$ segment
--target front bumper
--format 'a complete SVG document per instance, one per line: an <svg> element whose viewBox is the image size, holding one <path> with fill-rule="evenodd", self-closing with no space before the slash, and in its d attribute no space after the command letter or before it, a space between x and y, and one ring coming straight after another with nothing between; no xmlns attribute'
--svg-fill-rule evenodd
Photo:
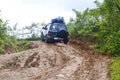
<svg viewBox="0 0 120 80"><path fill-rule="evenodd" d="M64 38L54 37L53 40L57 40L62 41L64 40Z"/></svg>
<svg viewBox="0 0 120 80"><path fill-rule="evenodd" d="M47 38L49 41L62 41L67 40L68 42L68 37L64 37L63 39L63 37L53 36L48 35Z"/></svg>

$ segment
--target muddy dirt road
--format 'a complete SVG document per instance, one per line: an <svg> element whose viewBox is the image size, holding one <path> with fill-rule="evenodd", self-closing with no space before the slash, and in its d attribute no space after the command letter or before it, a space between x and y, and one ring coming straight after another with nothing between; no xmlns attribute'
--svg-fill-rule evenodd
<svg viewBox="0 0 120 80"><path fill-rule="evenodd" d="M49 44L38 41L39 42L34 42L40 45L39 46L38 48L32 49L18 53L13 54L9 54L0 56L0 80L110 80L108 71L108 67L110 63L110 60L108 56L100 55L93 55L93 53L89 51L84 51L86 50L76 48L70 44L66 45L62 43Z"/></svg>

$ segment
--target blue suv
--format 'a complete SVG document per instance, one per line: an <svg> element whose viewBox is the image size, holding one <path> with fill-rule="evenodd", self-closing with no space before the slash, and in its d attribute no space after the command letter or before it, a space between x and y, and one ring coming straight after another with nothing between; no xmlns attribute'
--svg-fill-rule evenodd
<svg viewBox="0 0 120 80"><path fill-rule="evenodd" d="M56 19L52 19L51 21L52 22L48 24L44 27L42 29L41 35L42 41L44 41L48 43L48 42L61 41L63 41L66 45L68 42L68 37L69 35L68 30L64 22L63 18L54 18Z"/></svg>

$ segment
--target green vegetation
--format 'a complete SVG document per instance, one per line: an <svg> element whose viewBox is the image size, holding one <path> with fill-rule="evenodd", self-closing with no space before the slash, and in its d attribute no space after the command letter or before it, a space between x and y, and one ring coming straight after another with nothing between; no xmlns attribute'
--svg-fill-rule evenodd
<svg viewBox="0 0 120 80"><path fill-rule="evenodd" d="M120 80L120 57L117 57L113 58L113 60L111 66L111 77L112 79L110 80Z"/></svg>
<svg viewBox="0 0 120 80"><path fill-rule="evenodd" d="M6 22L2 22L4 21L0 18L0 53L4 53L5 51L4 50L6 46L12 46L15 50L16 48L15 47L16 43L17 43L15 38L13 37L11 37L8 35L10 30L11 30L9 26L6 25L8 24L6 20Z"/></svg>
<svg viewBox="0 0 120 80"><path fill-rule="evenodd" d="M0 54L2 54L8 52L6 53L13 52L22 51L28 49L29 42L25 41L18 41L15 36L11 36L7 34L10 34L11 29L12 30L8 25L8 22L6 21L7 22L3 22L3 21L0 17Z"/></svg>
<svg viewBox="0 0 120 80"><path fill-rule="evenodd" d="M100 2L96 1L95 2L97 6L97 8L95 9L87 9L83 12L76 11L74 8L73 11L74 11L76 15L76 19L73 19L71 18L69 23L67 24L69 29L70 35L78 38L80 37L84 37L89 38L97 39L97 42L94 43L94 49L96 49L100 51L100 52L104 52L109 53L115 56L116 56L120 55L120 27L119 29L120 23L120 1L114 0L106 0L101 4Z"/></svg>
<svg viewBox="0 0 120 80"><path fill-rule="evenodd" d="M77 11L74 9L73 8L74 13L75 11L76 17L75 19L71 18L69 23L67 24L70 34L70 36L74 37L78 39L81 39L81 37L90 38L94 40L92 45L90 45L90 47L101 52L109 53L110 54L114 56L113 60L111 64L111 79L114 80L120 80L120 0L105 0L103 1L105 2L101 3L96 0L95 3L97 7L98 8L92 9L87 8L84 12ZM3 53L5 53L5 47L7 46L12 48L16 51L22 51L28 49L29 42L27 41L21 40L17 40L14 36L12 37L8 35L11 30L9 26L7 20L5 23L0 17L0 54ZM30 33L34 33L31 38L27 39L28 40L39 40L39 38L35 33L34 28L38 27L38 23L33 23L29 26L24 27L32 32ZM45 25L44 23L40 25Z"/></svg>
<svg viewBox="0 0 120 80"><path fill-rule="evenodd" d="M29 49L29 44L31 43L26 40L18 40L17 46L17 50L18 52L23 51Z"/></svg>
<svg viewBox="0 0 120 80"><path fill-rule="evenodd" d="M81 37L84 37L89 40L89 38L92 39L92 45L89 46L92 48L100 52L108 53L114 56L113 61L111 65L111 79L114 80L120 80L120 0L105 0L103 1L105 2L101 3L96 0L95 3L97 7L96 9L87 9L83 12L77 11L74 9L72 10L74 11L76 15L76 19L73 19L71 18L69 23L67 25L69 29L70 35L70 36L74 37L78 39L81 39Z"/></svg>

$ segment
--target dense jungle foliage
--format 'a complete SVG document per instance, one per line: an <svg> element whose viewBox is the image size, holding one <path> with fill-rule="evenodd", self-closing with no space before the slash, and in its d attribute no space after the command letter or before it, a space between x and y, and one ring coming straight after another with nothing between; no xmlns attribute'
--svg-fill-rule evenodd
<svg viewBox="0 0 120 80"><path fill-rule="evenodd" d="M75 38L80 39L80 37L85 37L86 39L88 38L92 38L93 40L91 47L92 49L97 50L100 52L108 53L114 56L114 58L112 58L112 62L110 66L110 72L111 80L120 80L120 48L120 0L104 0L103 3L101 3L97 1L95 1L95 3L97 7L96 9L87 9L83 12L77 11L74 9L73 8L74 13L75 11L76 17L75 19L71 18L69 23L67 25L69 29L70 35Z"/></svg>
<svg viewBox="0 0 120 80"><path fill-rule="evenodd" d="M106 52L111 54L115 56L118 55L116 56L120 55L120 0L105 0L103 1L105 2L101 3L97 1L95 1L95 3L97 6L97 8L93 9L87 9L83 12L77 11L74 9L72 10L75 12L76 16L76 18L74 19L71 18L69 23L68 24L69 31L71 36L74 36L78 38L82 36L85 37L90 37L94 39L94 38L97 39L97 44L95 41L94 45L92 45L93 48L98 50L102 52Z"/></svg>

